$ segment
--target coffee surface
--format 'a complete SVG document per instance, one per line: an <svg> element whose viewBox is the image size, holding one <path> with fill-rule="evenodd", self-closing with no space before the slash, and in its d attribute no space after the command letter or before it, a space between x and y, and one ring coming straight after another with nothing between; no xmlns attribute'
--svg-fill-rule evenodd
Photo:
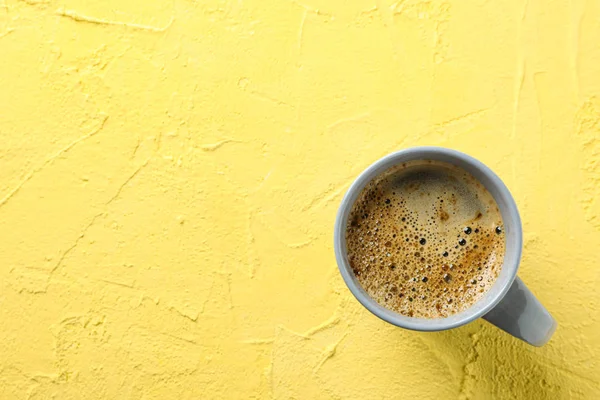
<svg viewBox="0 0 600 400"><path fill-rule="evenodd" d="M495 282L501 269L505 251L505 243L501 215L491 194L472 176L462 169L450 164L434 161L412 161L392 168L370 182L361 192L350 213L346 233L349 262L358 280L368 294L382 306L406 316L425 318L443 318L467 309L483 296Z"/></svg>

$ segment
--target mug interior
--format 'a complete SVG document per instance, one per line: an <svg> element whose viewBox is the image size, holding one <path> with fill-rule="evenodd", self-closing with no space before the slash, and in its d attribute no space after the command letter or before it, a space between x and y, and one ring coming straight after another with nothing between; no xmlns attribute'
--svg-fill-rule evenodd
<svg viewBox="0 0 600 400"><path fill-rule="evenodd" d="M508 189L497 175L481 162L463 153L449 149L437 147L415 147L393 153L377 161L360 174L350 187L342 201L336 218L334 234L334 245L338 266L344 280L351 291L360 303L381 319L403 328L424 331L435 331L448 329L460 326L482 316L492 309L504 296L515 278L520 261L522 246L522 227L516 204ZM490 192L497 204L503 220L506 250L504 261L497 280L484 296L468 309L445 318L429 319L410 317L399 314L380 305L368 295L356 278L350 267L347 255L346 228L352 206L363 189L370 181L397 164L415 160L429 160L445 162L458 166L473 175Z"/></svg>

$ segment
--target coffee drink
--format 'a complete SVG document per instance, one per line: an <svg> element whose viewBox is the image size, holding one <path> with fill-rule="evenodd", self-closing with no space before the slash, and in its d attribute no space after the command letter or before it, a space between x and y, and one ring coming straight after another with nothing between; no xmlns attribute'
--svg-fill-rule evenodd
<svg viewBox="0 0 600 400"><path fill-rule="evenodd" d="M349 262L356 277L367 293L381 305L402 315L423 318L443 318L467 309L480 299L496 281L504 261L505 245L501 214L492 196L482 184L464 170L451 164L435 161L411 161L391 168L367 184L352 207L346 229L346 239Z"/></svg>

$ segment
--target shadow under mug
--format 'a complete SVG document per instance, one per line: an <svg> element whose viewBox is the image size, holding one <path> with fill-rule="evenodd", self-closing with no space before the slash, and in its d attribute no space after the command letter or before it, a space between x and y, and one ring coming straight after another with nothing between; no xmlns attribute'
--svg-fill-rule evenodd
<svg viewBox="0 0 600 400"><path fill-rule="evenodd" d="M439 331L459 327L481 317L506 332L534 346L541 346L548 341L556 329L557 323L543 306L517 276L522 250L522 227L520 217L514 200L508 189L497 175L481 162L463 153L449 149L437 147L413 147L390 154L377 161L360 174L347 191L338 210L334 231L334 246L337 263L342 276L347 286L360 303L378 317L398 327L420 331ZM430 160L450 163L467 171L483 184L496 201L502 217L506 243L506 251L503 264L497 280L486 294L468 309L445 318L431 319L409 317L399 314L380 305L366 293L356 278L350 266L347 255L346 229L350 212L355 201L365 186L373 179L394 165L414 160Z"/></svg>

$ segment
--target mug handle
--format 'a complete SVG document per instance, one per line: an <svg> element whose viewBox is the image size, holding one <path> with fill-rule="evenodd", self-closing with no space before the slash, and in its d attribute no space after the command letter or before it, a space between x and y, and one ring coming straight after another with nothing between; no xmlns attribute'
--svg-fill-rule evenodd
<svg viewBox="0 0 600 400"><path fill-rule="evenodd" d="M548 342L555 331L557 327L557 323L545 308L529 290L519 277L516 277L507 293L499 303L489 312L483 316L485 320L508 333L534 346L541 346Z"/></svg>

